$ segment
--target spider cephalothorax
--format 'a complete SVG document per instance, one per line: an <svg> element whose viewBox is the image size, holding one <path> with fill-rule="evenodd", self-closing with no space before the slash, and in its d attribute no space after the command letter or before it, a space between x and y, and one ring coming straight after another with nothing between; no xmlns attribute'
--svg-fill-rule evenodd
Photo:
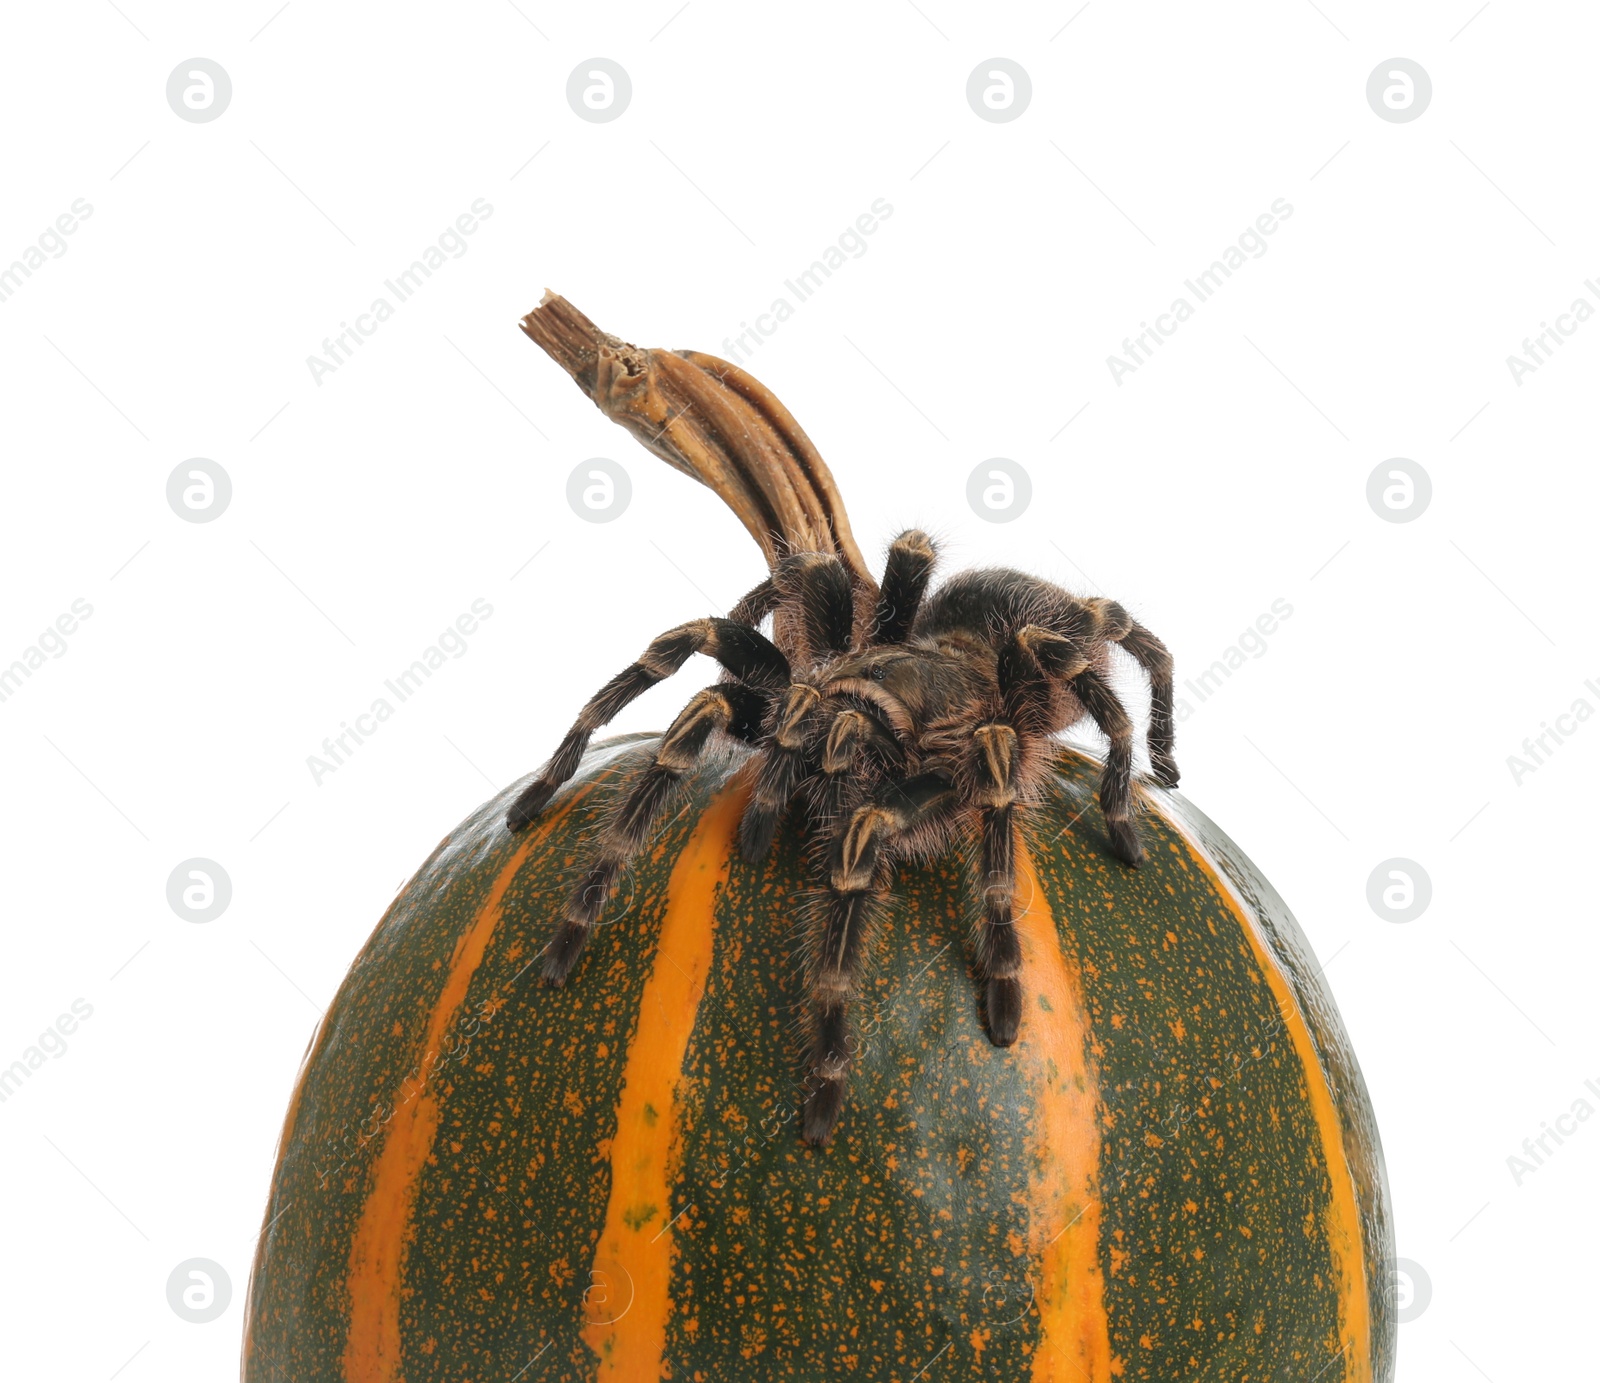
<svg viewBox="0 0 1600 1383"><path fill-rule="evenodd" d="M799 800L819 882L817 905L806 918L810 1080L802 1129L809 1142L827 1144L841 1114L851 1058L849 1006L870 948L872 921L887 897L897 860L924 858L962 841L975 843L974 946L991 1041L1002 1047L1015 1042L1021 1016L1020 951L1015 925L1015 836L1048 771L1053 736L1088 718L1110 741L1099 793L1112 855L1132 867L1144 858L1132 817L1132 724L1108 680L1114 646L1131 655L1150 681L1149 754L1155 779L1174 786L1171 661L1164 645L1113 600L1080 597L1025 573L1002 569L967 571L927 594L936 554L926 534L909 530L890 547L881 587L854 577L835 554L790 554L724 618L700 619L664 633L591 699L559 747L507 816L512 831L527 827L574 772L593 732L698 652L719 661L723 679L696 694L659 742L652 762L629 784L576 881L543 962L544 979L557 986L570 976L620 874L685 776L718 739L754 747L753 786L741 825L742 852L751 860L764 856L790 803ZM759 631L770 615L774 639Z"/></svg>

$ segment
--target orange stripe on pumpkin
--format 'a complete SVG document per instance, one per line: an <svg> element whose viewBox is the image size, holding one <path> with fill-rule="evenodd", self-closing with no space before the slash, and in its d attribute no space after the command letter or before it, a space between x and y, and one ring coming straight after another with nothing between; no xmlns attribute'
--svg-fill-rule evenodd
<svg viewBox="0 0 1600 1383"><path fill-rule="evenodd" d="M318 1067L323 1045L333 1029L325 1014L308 1044L298 1071L275 1155L272 1182L275 1192L283 1175L284 1162L293 1144L304 1094L314 1069ZM277 1206L278 1195L274 1192L263 1211L263 1226L259 1233L251 1271L252 1290L247 1293L245 1301L241 1359L241 1378L248 1375L254 1354L255 1332L253 1319L254 1283L260 1280L266 1268L270 1229L289 1208ZM413 877L384 911L377 926L352 967L357 968L367 959L377 937L384 931L394 910L400 906L415 882ZM424 865L419 875L433 865L437 852Z"/></svg>
<svg viewBox="0 0 1600 1383"><path fill-rule="evenodd" d="M425 1081L420 1096L409 1080L393 1099L399 1112L391 1118L349 1254L346 1289L349 1301L349 1329L342 1360L344 1383L401 1383L400 1308L406 1256L414 1233L411 1222L422 1171L431 1154L439 1122L439 1107L434 1084ZM444 986L432 1010L420 1051L430 1068L465 999L470 984L501 919L503 897L523 863L585 794L588 788L579 791L525 839L495 879L483 904L455 944Z"/></svg>
<svg viewBox="0 0 1600 1383"><path fill-rule="evenodd" d="M1304 1075L1314 1118L1319 1130L1332 1196L1324 1215L1324 1227L1339 1280L1340 1349L1320 1366L1328 1369L1335 1357L1346 1361L1339 1373L1317 1374L1318 1383L1372 1383L1370 1300L1366 1275L1363 1234L1354 1178L1345 1152L1344 1125L1310 1031L1287 976L1253 912L1180 818L1163 813L1163 820L1187 845L1189 854L1236 915L1270 987Z"/></svg>
<svg viewBox="0 0 1600 1383"><path fill-rule="evenodd" d="M662 1378L674 1248L672 1223L687 1207L670 1204L677 1152L675 1095L688 1043L706 986L712 956L715 892L727 874L748 789L739 783L719 793L706 808L673 867L652 971L641 995L638 1024L628 1049L609 1158L611 1183L605 1224L596 1248L582 1336L600 1358L597 1380L637 1380Z"/></svg>
<svg viewBox="0 0 1600 1383"><path fill-rule="evenodd" d="M1033 1147L1029 1189L1031 1261L1034 1267L1034 1301L1039 1313L1039 1333L1032 1361L1031 1383L1111 1383L1111 1358L1099 1248L1100 1208L1098 1173L1101 1152L1097 1074L1089 1064L1089 1035L1079 975L1063 950L1055 922L1025 846L1019 840L1016 859L1019 892L1023 900L1016 919L1022 951L1022 986L1034 1002L1027 1007L1014 1052L1034 1090Z"/></svg>

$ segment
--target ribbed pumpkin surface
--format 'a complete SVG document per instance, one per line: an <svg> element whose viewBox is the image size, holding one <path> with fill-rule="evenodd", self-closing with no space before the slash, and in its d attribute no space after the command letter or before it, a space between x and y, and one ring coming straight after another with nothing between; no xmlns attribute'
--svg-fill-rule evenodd
<svg viewBox="0 0 1600 1383"><path fill-rule="evenodd" d="M1224 835L1174 794L1148 793L1141 827L1149 862L1133 872L1105 853L1091 759L1063 750L1050 802L1027 840L1023 870L1024 1022L1017 1046L996 1050L982 1033L965 945L975 894L967 860L903 870L858 1021L862 1042L842 1130L826 1152L800 1143L795 903L811 883L792 833L757 867L739 860L735 835L745 787L737 761L701 770L683 806L630 873L569 986L541 989L533 964L599 815L654 741L640 736L602 746L542 823L515 838L501 824L511 789L454 830L396 899L343 984L308 1055L289 1111L250 1291L244 1365L247 1383L534 1383L538 1380L946 1379L1387 1381L1393 1374L1392 1246L1381 1152L1362 1080L1330 998L1287 907Z"/></svg>

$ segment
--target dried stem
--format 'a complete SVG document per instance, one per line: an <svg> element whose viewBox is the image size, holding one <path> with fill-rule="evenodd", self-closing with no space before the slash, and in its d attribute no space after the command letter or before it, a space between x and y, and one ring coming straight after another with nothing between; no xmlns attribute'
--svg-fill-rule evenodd
<svg viewBox="0 0 1600 1383"><path fill-rule="evenodd" d="M729 362L698 352L640 348L604 332L565 299L548 291L540 305L520 322L524 332L561 365L607 417L628 429L647 450L712 489L730 507L760 546L770 568L788 552L835 552L857 582L859 604L867 604L877 589L855 543L842 500L827 465L792 415L759 381Z"/></svg>

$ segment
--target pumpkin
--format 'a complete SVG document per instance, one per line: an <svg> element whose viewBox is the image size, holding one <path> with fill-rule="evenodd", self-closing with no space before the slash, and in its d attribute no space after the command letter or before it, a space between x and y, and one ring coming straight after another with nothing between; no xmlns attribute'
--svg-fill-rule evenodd
<svg viewBox="0 0 1600 1383"><path fill-rule="evenodd" d="M335 998L303 1067L284 1132L251 1289L244 1375L248 1383L562 1379L912 1378L1387 1380L1394 1358L1389 1223L1381 1155L1361 1078L1329 997L1289 911L1234 845L1176 793L1149 792L1141 825L1149 858L1134 872L1108 856L1093 805L1096 761L1066 749L1024 860L1024 1025L1014 1049L994 1049L981 1032L966 954L966 861L903 870L883 935L846 1122L826 1152L798 1141L794 939L788 902L811 884L798 838L786 832L760 867L742 862L735 834L746 790L737 757L698 772L683 810L634 872L574 981L559 991L538 988L533 963L583 843L654 740L639 736L598 746L547 822L516 838L502 827L510 789L453 830L394 901Z"/></svg>
<svg viewBox="0 0 1600 1383"><path fill-rule="evenodd" d="M516 783L452 830L395 899L344 981L307 1052L287 1115L250 1286L241 1373L247 1383L533 1383L537 1380L948 1379L1384 1383L1393 1377L1396 1326L1388 1197L1377 1131L1360 1072L1319 969L1285 903L1229 839L1176 792L1140 787L1145 866L1129 870L1110 855L1094 796L1098 761L1064 746L1019 842L1024 1013L1016 1046L992 1047L981 1028L968 949L973 864L960 854L900 871L860 1014L849 1111L830 1148L801 1143L797 901L815 885L795 811L759 865L741 858L737 827L750 787L750 751L731 746L693 771L681 806L633 865L566 988L541 989L536 965L575 869L627 777L654 756L656 737L634 735L598 744L542 819L515 837L503 825Z"/></svg>

